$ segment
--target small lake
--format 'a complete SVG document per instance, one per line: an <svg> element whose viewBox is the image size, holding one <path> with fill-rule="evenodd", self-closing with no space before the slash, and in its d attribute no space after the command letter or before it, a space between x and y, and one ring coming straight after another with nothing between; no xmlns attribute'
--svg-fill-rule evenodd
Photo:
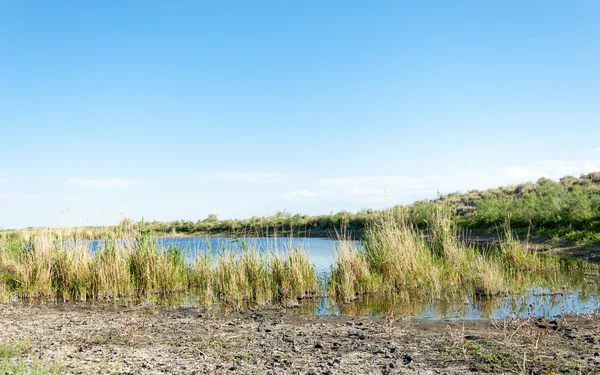
<svg viewBox="0 0 600 375"><path fill-rule="evenodd" d="M334 252L337 245L338 241L327 238L278 238L256 237L241 238L219 237L167 237L157 239L159 246L164 247L178 247L184 250L188 261L193 262L197 254L209 251L216 254L225 250L232 250L236 252L241 252L247 247L266 251L277 250L282 252L293 249L300 249L309 251L312 262L320 272L328 272L334 258ZM104 244L104 240L97 240L95 241L83 241L94 251ZM121 240L126 242L131 240ZM354 241L357 245L359 241Z"/></svg>
<svg viewBox="0 0 600 375"><path fill-rule="evenodd" d="M326 297L302 301L299 307L291 310L291 313L309 315L357 315L380 316L392 314L398 317L440 320L451 319L493 319L537 317L553 317L570 313L590 313L600 308L600 278L597 272L589 273L584 267L575 267L583 262L564 260L565 270L551 277L565 279L561 290L550 291L539 285L532 285L530 289L519 295L488 298L469 296L450 298L445 301L416 301L396 300L374 296L364 296L351 303L340 305ZM283 252L292 249L303 249L310 253L311 260L320 273L328 273L334 259L334 254L338 241L326 238L268 238L262 237L240 238L216 237L157 238L159 246L166 247L176 246L184 250L188 261L192 262L199 253L211 252L217 254L226 249L241 252L248 248L254 248L263 251L277 250ZM105 241L85 241L93 252L97 250ZM193 297L188 297L178 302L188 306L198 306Z"/></svg>

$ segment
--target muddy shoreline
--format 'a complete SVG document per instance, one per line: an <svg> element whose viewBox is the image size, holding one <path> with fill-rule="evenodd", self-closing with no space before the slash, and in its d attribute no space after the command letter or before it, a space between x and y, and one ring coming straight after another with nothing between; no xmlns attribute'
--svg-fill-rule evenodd
<svg viewBox="0 0 600 375"><path fill-rule="evenodd" d="M131 308L99 305L55 304L37 305L0 305L0 343L16 345L26 341L27 349L11 360L27 364L37 360L60 363L62 373L73 374L435 374L495 373L574 374L595 374L600 372L600 314L593 314L564 316L557 319L535 319L460 321L395 320L393 316L381 318L337 316L298 316L292 310L257 310L218 315L208 310L189 308L168 309L153 305L145 305Z"/></svg>

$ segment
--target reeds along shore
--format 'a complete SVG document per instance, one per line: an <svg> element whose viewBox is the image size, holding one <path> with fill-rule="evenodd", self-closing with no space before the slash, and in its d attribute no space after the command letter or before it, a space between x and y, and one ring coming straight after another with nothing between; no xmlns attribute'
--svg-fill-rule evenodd
<svg viewBox="0 0 600 375"><path fill-rule="evenodd" d="M361 248L349 241L343 241L337 251L328 290L342 301L349 301L361 294L372 293L411 297L446 298L461 294L495 295L512 291L527 286L537 276L558 269L558 263L549 258L543 258L517 239L507 225L503 235L495 246L487 249L476 248L463 240L452 224L451 216L446 210L438 209L427 224L427 231L410 224L402 210L390 210L381 215L366 231L361 242Z"/></svg>
<svg viewBox="0 0 600 375"><path fill-rule="evenodd" d="M193 262L186 261L186 255L182 249L175 247L161 248L155 240L145 236L129 241L107 241L105 246L92 254L85 244L65 245L41 234L24 243L10 243L5 240L0 241L0 295L6 300L14 297L65 300L104 300L132 298L181 293L188 293L199 298L207 304L220 300L235 302L244 301L262 303L310 296L317 293L318 285L317 275L307 252L297 249L281 252L274 251L262 252L252 249L239 254L227 251L217 255L198 254Z"/></svg>
<svg viewBox="0 0 600 375"><path fill-rule="evenodd" d="M161 248L148 233L138 232L136 240L122 241L109 240L97 251L91 252L85 243L68 244L42 232L17 242L0 236L0 296L5 300L17 297L62 300L111 300L183 293L196 297L205 304L221 301L232 302L275 303L327 293L340 301L348 301L364 293L427 298L437 298L463 293L491 295L509 292L524 285L530 275L538 275L555 268L556 264L531 251L512 235L508 227L497 247L483 250L468 245L460 239L447 210L439 209L427 224L426 230L409 223L402 210L390 210L383 213L367 228L360 245L350 241L340 241L330 273L326 275L318 275L307 251L296 249L280 252L273 250L247 249L240 253L226 250L218 254L212 252L200 253L193 259L187 258L184 250L176 247Z"/></svg>

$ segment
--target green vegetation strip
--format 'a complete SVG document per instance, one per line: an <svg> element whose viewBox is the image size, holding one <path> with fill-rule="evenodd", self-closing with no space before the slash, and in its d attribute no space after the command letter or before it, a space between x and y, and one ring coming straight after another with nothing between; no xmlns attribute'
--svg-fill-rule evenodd
<svg viewBox="0 0 600 375"><path fill-rule="evenodd" d="M483 249L474 247L462 241L452 216L447 209L439 208L429 216L427 231L412 223L407 209L397 208L379 214L366 229L360 247L342 237L329 275L318 275L307 252L297 249L285 251L246 249L238 255L231 250L215 254L210 252L198 254L193 262L187 262L185 251L177 247L161 248L148 230L142 227L133 241L108 241L97 252L91 252L85 244L66 246L51 232L39 232L29 238L0 235L0 294L4 300L20 299L45 299L77 301L130 299L179 294L193 296L200 304L229 303L277 304L327 293L341 302L347 302L363 294L381 294L387 296L427 299L437 299L469 294L489 296L521 291L535 283L549 287L561 287L562 281L553 276L559 267L558 260L548 257L541 257L517 240L508 227L496 246Z"/></svg>

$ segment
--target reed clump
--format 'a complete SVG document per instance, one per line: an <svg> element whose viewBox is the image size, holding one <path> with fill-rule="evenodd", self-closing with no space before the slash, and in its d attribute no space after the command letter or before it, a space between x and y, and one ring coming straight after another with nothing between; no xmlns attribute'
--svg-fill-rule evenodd
<svg viewBox="0 0 600 375"><path fill-rule="evenodd" d="M130 272L130 260L129 255L124 244L118 244L115 240L105 241L105 245L97 251L93 259L91 267L91 290L93 299L114 299L134 293L134 286L132 276Z"/></svg>
<svg viewBox="0 0 600 375"><path fill-rule="evenodd" d="M219 300L238 304L244 302L267 303L311 296L317 293L318 285L316 271L307 253L299 249L293 249L280 253L273 251L260 252L255 249L247 249L239 254L229 250L216 255L210 252L198 254L195 259L187 259L185 251L177 247L160 247L157 241L142 233L134 240L108 240L97 251L91 251L85 243L64 243L39 233L27 240L23 239L17 243L9 243L4 239L0 241L0 299L7 300L15 297L29 299L75 300L79 301L142 298L150 296L182 293L199 297L206 305Z"/></svg>
<svg viewBox="0 0 600 375"><path fill-rule="evenodd" d="M503 263L509 268L516 272L525 271L549 271L555 268L556 264L549 262L544 262L544 259L537 252L530 249L528 243L520 241L511 229L510 226L510 222L507 220L504 226L504 237L499 243L499 251L501 255Z"/></svg>
<svg viewBox="0 0 600 375"><path fill-rule="evenodd" d="M310 297L316 293L318 288L317 274L315 268L310 261L308 254L298 249L295 249L287 252L282 257L277 251L269 255L269 261L271 288L275 298L284 300L293 298L296 296L300 298Z"/></svg>
<svg viewBox="0 0 600 375"><path fill-rule="evenodd" d="M332 276L330 282L330 293L344 302L365 293L384 293L388 295L409 295L415 298L446 299L466 294L487 295L495 295L511 291L515 286L516 271L534 273L548 270L553 267L551 262L547 262L518 241L512 234L500 243L499 250L478 248L468 243L456 230L449 212L441 207L430 217L425 230L409 222L401 210L392 210L382 213L366 230L361 243L362 247L353 249L338 249L332 268Z"/></svg>
<svg viewBox="0 0 600 375"><path fill-rule="evenodd" d="M381 276L371 271L367 262L365 254L359 250L359 248L350 241L341 238L335 254L336 264L331 270L331 277L329 283L329 293L335 295L344 302L348 302L356 298L356 296L378 291L377 286L381 284L380 280Z"/></svg>

